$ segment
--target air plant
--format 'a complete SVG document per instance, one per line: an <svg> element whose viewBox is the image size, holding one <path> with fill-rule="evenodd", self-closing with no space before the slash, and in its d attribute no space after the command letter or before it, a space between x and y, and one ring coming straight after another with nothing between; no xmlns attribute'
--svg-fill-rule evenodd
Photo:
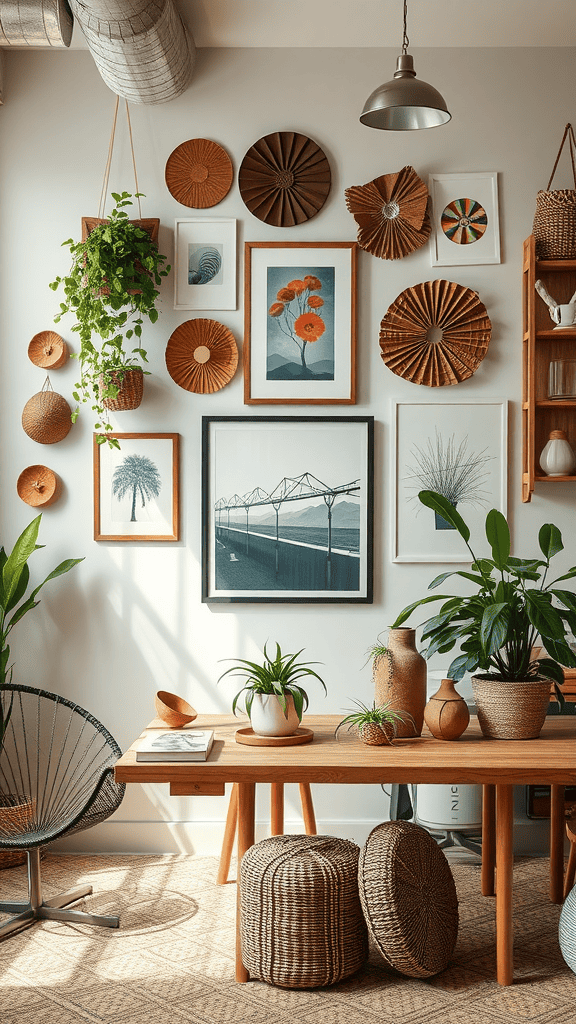
<svg viewBox="0 0 576 1024"><path fill-rule="evenodd" d="M446 442L436 429L434 442L428 437L425 447L421 448L415 445L410 453L416 464L408 467L411 475L404 479L417 481L413 486L420 490L424 489L440 494L455 507L460 503L475 505L486 503L481 485L489 475L483 468L493 458L485 454L486 448L477 453L468 452L468 438L466 437L457 445L453 434ZM411 500L417 500L415 494Z"/></svg>
<svg viewBox="0 0 576 1024"><path fill-rule="evenodd" d="M371 707L355 700L356 709L351 709L344 719L340 722L335 731L335 736L345 724L348 731L355 729L363 742L369 745L393 744L396 735L398 723L403 723L409 720L414 724L411 714L391 708L390 701L378 706L374 701Z"/></svg>

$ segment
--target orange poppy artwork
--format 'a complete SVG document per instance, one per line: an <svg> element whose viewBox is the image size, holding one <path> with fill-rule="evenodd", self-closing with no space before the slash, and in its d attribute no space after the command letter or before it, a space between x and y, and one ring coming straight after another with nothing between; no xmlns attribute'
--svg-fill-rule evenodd
<svg viewBox="0 0 576 1024"><path fill-rule="evenodd" d="M268 268L267 293L268 311L267 322L266 379L287 381L308 380L334 380L334 266L315 268L274 266Z"/></svg>

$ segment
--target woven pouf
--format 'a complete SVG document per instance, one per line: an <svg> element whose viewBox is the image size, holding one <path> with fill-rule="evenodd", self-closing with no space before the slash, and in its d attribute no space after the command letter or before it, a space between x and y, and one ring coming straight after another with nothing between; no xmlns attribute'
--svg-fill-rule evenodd
<svg viewBox="0 0 576 1024"><path fill-rule="evenodd" d="M359 849L353 842L327 836L283 835L267 839L250 848L241 861L241 929L243 962L251 977L285 988L307 988L333 984L351 975L363 965L367 956L367 933L359 898L357 878Z"/></svg>
<svg viewBox="0 0 576 1024"><path fill-rule="evenodd" d="M453 877L446 857L426 830L412 822L392 821L382 823L371 832L360 856L359 871L359 886L360 896L369 931L387 965L410 977L427 978L445 969L449 962L455 946L458 930L458 904Z"/></svg>
<svg viewBox="0 0 576 1024"><path fill-rule="evenodd" d="M560 916L559 927L559 942L562 955L566 963L575 974L576 972L576 887L574 887L566 897Z"/></svg>

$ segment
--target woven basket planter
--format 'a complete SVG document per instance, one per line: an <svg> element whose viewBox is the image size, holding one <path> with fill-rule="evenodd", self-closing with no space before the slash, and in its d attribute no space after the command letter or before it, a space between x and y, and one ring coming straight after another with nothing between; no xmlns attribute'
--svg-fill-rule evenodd
<svg viewBox="0 0 576 1024"><path fill-rule="evenodd" d="M362 966L367 957L367 934L359 898L357 876L359 849L355 844L346 840L324 836L276 836L258 843L247 851L241 863L241 926L243 962L252 977L286 988L307 988L333 984L352 974Z"/></svg>
<svg viewBox="0 0 576 1024"><path fill-rule="evenodd" d="M107 409L113 411L128 411L138 408L143 398L144 382L144 374L140 368L131 368L120 378L115 372L110 375L114 385L119 387L119 392L115 399L110 398L102 399L102 405Z"/></svg>
<svg viewBox="0 0 576 1024"><path fill-rule="evenodd" d="M25 406L22 415L22 426L27 435L38 443L47 444L57 443L67 436L72 426L71 409L64 397L53 391L49 383L43 390L31 397Z"/></svg>
<svg viewBox="0 0 576 1024"><path fill-rule="evenodd" d="M17 837L27 828L33 818L35 805L34 801L24 800L14 796L0 794L0 842L5 841L9 842L11 837ZM26 850L15 848L13 849L0 850L0 870L20 865L26 862L27 857Z"/></svg>
<svg viewBox="0 0 576 1024"><path fill-rule="evenodd" d="M532 739L538 737L543 726L550 701L551 680L507 682L482 676L474 676L471 680L479 724L484 736L494 739Z"/></svg>

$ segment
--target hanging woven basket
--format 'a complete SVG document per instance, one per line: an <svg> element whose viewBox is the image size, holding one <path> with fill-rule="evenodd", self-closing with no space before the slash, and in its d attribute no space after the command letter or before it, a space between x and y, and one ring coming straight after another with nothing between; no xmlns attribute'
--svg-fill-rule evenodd
<svg viewBox="0 0 576 1024"><path fill-rule="evenodd" d="M571 125L567 123L553 170L546 189L537 193L533 230L535 245L536 259L574 259L576 255L576 139ZM574 189L550 189L551 184L566 140L570 153L574 183Z"/></svg>
<svg viewBox="0 0 576 1024"><path fill-rule="evenodd" d="M103 407L111 411L129 411L138 408L143 398L144 382L144 373L139 367L134 367L127 370L123 375L114 372L110 374L111 384L119 388L117 398L102 398L103 378L100 378L100 397Z"/></svg>
<svg viewBox="0 0 576 1024"><path fill-rule="evenodd" d="M43 465L34 465L26 468L20 475L17 482L17 492L22 501L33 507L46 507L54 503L61 494L61 482L58 476L50 469Z"/></svg>
<svg viewBox="0 0 576 1024"><path fill-rule="evenodd" d="M72 425L72 410L64 397L53 390L48 376L42 390L30 398L24 408L22 415L22 426L27 435L37 442L44 444L51 444L59 442L68 434Z"/></svg>

